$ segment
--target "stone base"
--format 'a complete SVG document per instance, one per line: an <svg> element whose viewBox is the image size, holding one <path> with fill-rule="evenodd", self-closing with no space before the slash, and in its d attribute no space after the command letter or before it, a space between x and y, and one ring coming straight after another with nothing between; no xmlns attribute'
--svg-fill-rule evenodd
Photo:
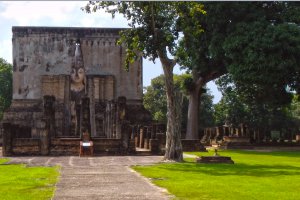
<svg viewBox="0 0 300 200"><path fill-rule="evenodd" d="M214 163L212 164L217 163L234 164L234 161L230 158L232 157L218 156L202 156L198 158L196 158L196 162L199 163L209 163L207 164Z"/></svg>

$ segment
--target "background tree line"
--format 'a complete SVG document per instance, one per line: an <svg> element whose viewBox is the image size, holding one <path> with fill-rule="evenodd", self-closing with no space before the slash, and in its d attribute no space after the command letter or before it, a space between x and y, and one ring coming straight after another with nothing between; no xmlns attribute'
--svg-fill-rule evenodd
<svg viewBox="0 0 300 200"><path fill-rule="evenodd" d="M7 62L4 59L0 58L0 120L1 120L3 116L3 112L10 106L12 97L12 65Z"/></svg>
<svg viewBox="0 0 300 200"><path fill-rule="evenodd" d="M283 132L291 132L296 133L299 131L300 123L300 103L298 100L298 95L294 94L291 102L287 104L271 105L265 103L257 104L249 103L241 94L237 92L236 88L232 83L229 85L224 85L226 82L223 77L216 81L218 87L222 94L221 100L217 103L213 105L213 96L209 89L205 88L205 91L199 100L199 133L197 134L201 135L203 129L208 127L221 126L226 122L233 126L237 126L243 124L262 133L269 134L271 130L278 130ZM145 108L150 111L154 120L164 123L166 123L167 110L166 103L166 97L163 78L163 74L151 80L151 85L144 88L144 95L143 99ZM185 133L187 125L187 119L188 97L186 94L186 90L184 87L184 81L190 75L185 74L181 75L174 75L175 88L185 94L182 107L182 121L181 119L183 137L185 137Z"/></svg>

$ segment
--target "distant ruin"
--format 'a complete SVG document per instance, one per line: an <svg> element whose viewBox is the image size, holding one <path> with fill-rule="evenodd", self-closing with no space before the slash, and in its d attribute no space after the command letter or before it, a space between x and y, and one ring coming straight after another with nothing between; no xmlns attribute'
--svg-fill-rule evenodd
<svg viewBox="0 0 300 200"><path fill-rule="evenodd" d="M94 141L95 151L113 152L117 153L135 151L134 138L133 134L140 131L138 127L152 122L150 113L143 108L142 101L142 59L140 58L129 67L129 72L124 69L125 48L116 44L119 37L119 32L123 29L115 28L77 28L55 27L13 27L13 101L9 109L5 112L3 122L3 155L33 154L38 155L64 155L79 154L79 142L83 132L89 132Z"/></svg>

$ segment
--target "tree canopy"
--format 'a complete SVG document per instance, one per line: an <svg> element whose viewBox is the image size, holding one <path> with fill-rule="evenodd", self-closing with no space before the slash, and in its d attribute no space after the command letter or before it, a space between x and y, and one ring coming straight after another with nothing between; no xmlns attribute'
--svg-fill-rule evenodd
<svg viewBox="0 0 300 200"><path fill-rule="evenodd" d="M179 14L178 26L184 35L176 54L179 59L179 63L193 74L193 81L191 81L190 99L191 115L189 122L195 122L193 118L197 116L192 110L192 103L197 96L202 85L225 74L230 74L230 78L235 84L237 92L241 93L254 103L268 102L279 105L288 103L291 99L291 94L289 90L299 90L299 38L300 4L293 2L203 2L206 15L195 15L193 11L195 7L188 4L180 9ZM191 138L197 133L197 127L191 123L191 127L188 131Z"/></svg>
<svg viewBox="0 0 300 200"><path fill-rule="evenodd" d="M0 119L2 119L4 110L8 108L10 106L12 98L12 65L6 62L4 59L0 58Z"/></svg>

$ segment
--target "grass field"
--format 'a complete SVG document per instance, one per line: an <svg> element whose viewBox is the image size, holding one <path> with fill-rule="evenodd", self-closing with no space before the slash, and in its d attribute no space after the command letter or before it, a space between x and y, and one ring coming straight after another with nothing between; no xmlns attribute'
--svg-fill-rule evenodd
<svg viewBox="0 0 300 200"><path fill-rule="evenodd" d="M59 171L58 167L27 167L24 165L6 165L7 159L0 159L0 200L43 200L50 199L53 195L55 187L55 183L57 182Z"/></svg>
<svg viewBox="0 0 300 200"><path fill-rule="evenodd" d="M217 200L252 200L256 199L265 200L300 200L300 152L272 152L234 151L221 151L220 154L226 156L231 156L235 163L234 165L226 164L196 164L193 159L186 159L186 162L182 163L159 164L154 166L138 166L132 167L143 175L150 178L157 185L161 187L167 188L170 193L175 195L177 199ZM212 155L214 152L202 153L188 153L199 155Z"/></svg>

